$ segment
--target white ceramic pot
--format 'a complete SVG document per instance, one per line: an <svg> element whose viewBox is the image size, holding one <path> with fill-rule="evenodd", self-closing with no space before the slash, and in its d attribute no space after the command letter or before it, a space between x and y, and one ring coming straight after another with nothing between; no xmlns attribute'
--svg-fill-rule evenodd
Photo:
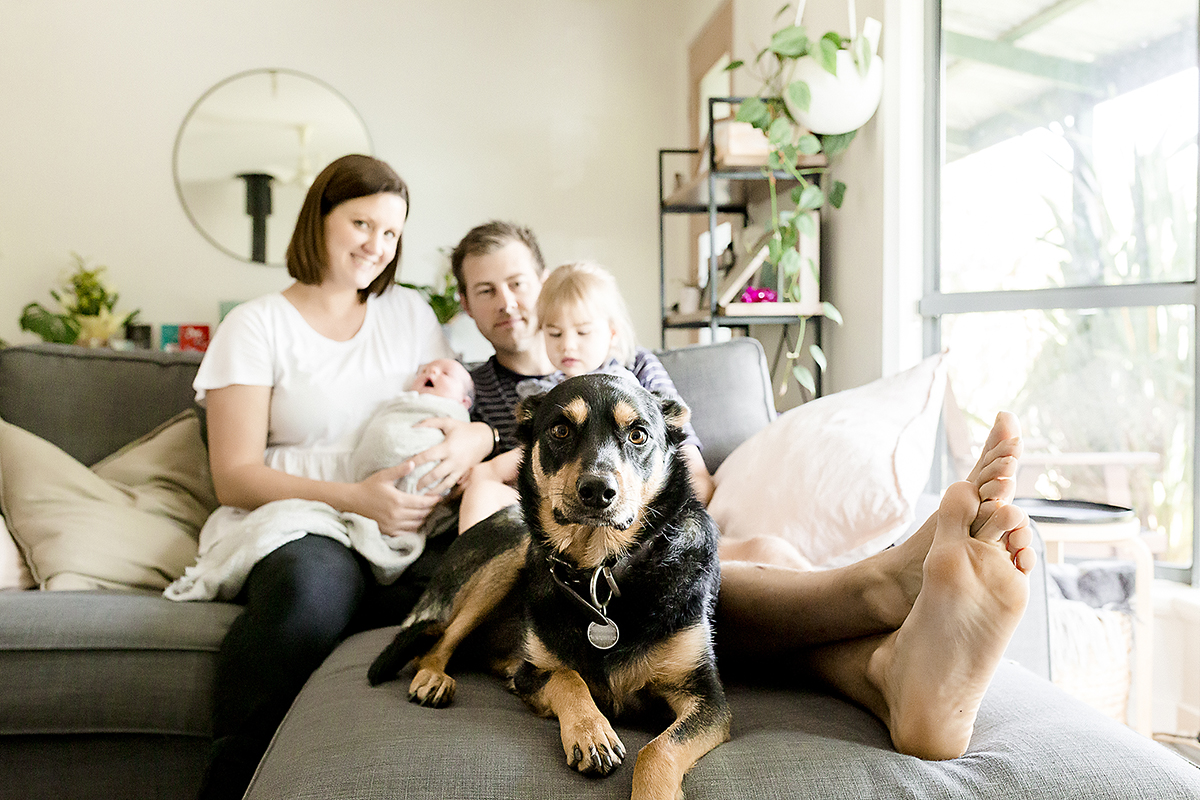
<svg viewBox="0 0 1200 800"><path fill-rule="evenodd" d="M849 50L838 50L837 55L837 75L832 75L809 55L795 61L788 81L803 80L808 84L811 95L810 108L806 113L795 107L785 92L785 101L792 116L814 134L841 134L856 130L867 122L875 112L880 102L883 84L883 61L878 55L872 58L866 76L860 75Z"/></svg>

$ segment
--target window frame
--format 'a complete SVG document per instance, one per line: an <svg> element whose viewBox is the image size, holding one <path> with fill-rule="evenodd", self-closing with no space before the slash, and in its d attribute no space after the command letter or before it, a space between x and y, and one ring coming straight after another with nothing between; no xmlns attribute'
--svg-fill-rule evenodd
<svg viewBox="0 0 1200 800"><path fill-rule="evenodd" d="M928 199L924 228L925 250L922 293L917 309L922 319L924 352L928 357L942 350L940 317L953 314L1055 309L1082 310L1171 305L1192 306L1193 350L1200 349L1200 285L1197 281L1069 287L1028 290L1009 290L962 292L942 292L940 288L942 160L945 136L942 125L942 89L944 70L941 0L925 0L926 35L925 84L926 133L925 140L925 192ZM1155 576L1196 586L1200 585L1200 530L1197 526L1197 505L1200 501L1200 353L1193 353L1194 371L1193 382L1192 562L1185 567L1155 562ZM1200 261L1200 223L1198 219L1194 233L1197 238L1197 260ZM1197 179L1198 205L1200 210L1200 183Z"/></svg>

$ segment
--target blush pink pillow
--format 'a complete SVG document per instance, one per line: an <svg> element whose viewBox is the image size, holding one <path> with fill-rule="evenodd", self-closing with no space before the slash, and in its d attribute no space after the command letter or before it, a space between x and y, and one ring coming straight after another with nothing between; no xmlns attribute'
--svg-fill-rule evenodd
<svg viewBox="0 0 1200 800"><path fill-rule="evenodd" d="M885 548L905 532L912 520L915 503L928 481L946 383L945 354L938 354L905 371L850 390L819 398L786 412L737 448L723 463L714 477L717 485L709 509L725 537L738 540L768 533L788 540L816 567L833 567L853 562Z"/></svg>

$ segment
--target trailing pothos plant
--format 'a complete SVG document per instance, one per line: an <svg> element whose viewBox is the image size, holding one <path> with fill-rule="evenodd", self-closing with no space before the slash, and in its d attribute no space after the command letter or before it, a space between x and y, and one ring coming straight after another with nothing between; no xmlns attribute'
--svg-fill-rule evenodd
<svg viewBox="0 0 1200 800"><path fill-rule="evenodd" d="M831 179L827 165L849 147L858 130L834 134L815 134L796 120L795 113L808 113L813 96L806 80L792 78L798 60L810 58L829 74L837 76L839 51L849 50L858 71L865 75L875 51L867 36L858 35L848 38L832 30L812 40L796 14L796 23L780 28L748 67L743 60L730 63L728 71L745 67L762 82L758 94L741 101L735 120L748 123L765 133L769 145L768 160L762 171L769 184L770 207L768 263L774 265L780 278L782 301L799 302L801 271L808 268L819 281L815 263L802 257L798 248L801 236L814 236L818 233L811 213L828 205L840 209L847 189L845 182ZM799 360L805 336L807 318L801 315L794 349L789 341L787 356L793 374L800 385L815 395L814 374ZM779 180L795 181L788 194L794 209L780 208ZM820 347L814 343L807 349L815 364L824 371L827 361ZM821 302L822 315L841 325L841 314L830 302ZM776 15L777 21L791 7L786 3ZM825 154L823 165L809 157ZM786 380L780 388L781 396L786 390ZM851 25L855 25L851 6Z"/></svg>

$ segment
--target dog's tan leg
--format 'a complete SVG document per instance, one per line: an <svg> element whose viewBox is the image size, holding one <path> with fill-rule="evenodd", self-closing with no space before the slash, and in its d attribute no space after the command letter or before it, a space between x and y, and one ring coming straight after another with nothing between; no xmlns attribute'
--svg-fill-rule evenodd
<svg viewBox="0 0 1200 800"><path fill-rule="evenodd" d="M449 621L444 634L428 652L416 660L417 672L409 687L409 699L421 705L436 707L446 706L453 699L456 683L446 672L447 663L459 645L478 625L510 592L525 560L527 544L503 553L485 564L466 584L455 598Z"/></svg>
<svg viewBox="0 0 1200 800"><path fill-rule="evenodd" d="M664 694L677 716L675 722L639 752L634 768L632 800L679 800L683 799L682 782L685 774L700 758L727 739L729 735L730 717L722 696L717 704L710 699L689 692L679 691Z"/></svg>
<svg viewBox="0 0 1200 800"><path fill-rule="evenodd" d="M599 710L585 681L575 670L568 668L551 655L535 634L529 633L526 644L530 660L523 662L514 676L513 690L539 715L557 717L560 724L560 737L569 766L583 773L609 774L621 763L626 753L624 746L606 718Z"/></svg>
<svg viewBox="0 0 1200 800"><path fill-rule="evenodd" d="M559 719L560 735L569 766L583 773L609 774L621 763L625 754L624 746L606 718L599 710L585 682L576 671L564 668L551 672L542 690L533 699L535 708L544 703L541 713L551 713Z"/></svg>

